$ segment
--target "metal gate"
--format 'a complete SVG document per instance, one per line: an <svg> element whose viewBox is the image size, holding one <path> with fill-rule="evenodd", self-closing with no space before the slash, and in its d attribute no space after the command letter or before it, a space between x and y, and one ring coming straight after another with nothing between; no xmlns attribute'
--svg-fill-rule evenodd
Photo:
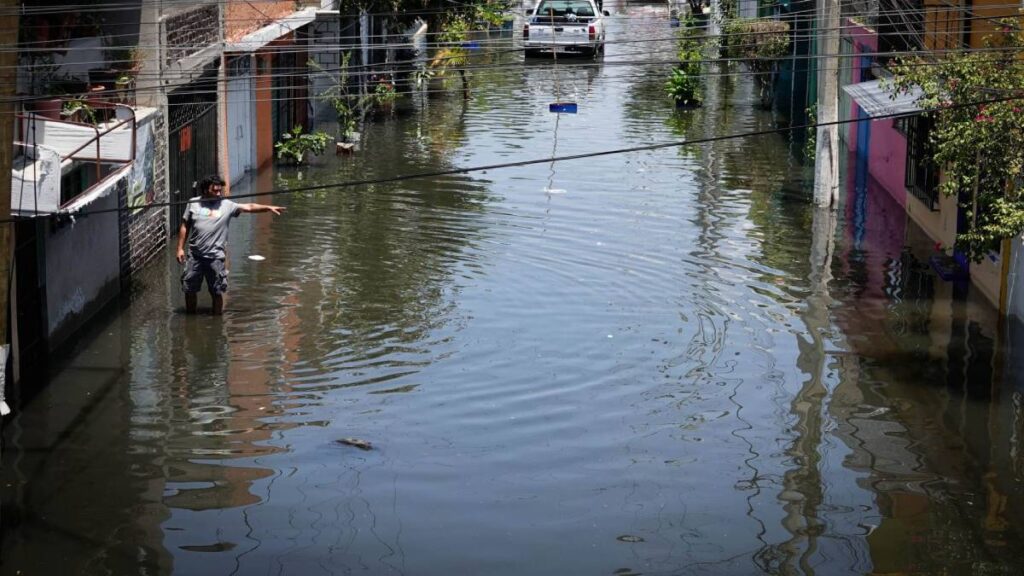
<svg viewBox="0 0 1024 576"><path fill-rule="evenodd" d="M218 172L216 92L211 88L208 92L194 85L186 88L188 94L180 98L169 97L168 113L169 141L169 168L170 202L175 203L170 210L170 233L176 236L185 208L184 204L176 204L198 195L198 181L204 177Z"/></svg>

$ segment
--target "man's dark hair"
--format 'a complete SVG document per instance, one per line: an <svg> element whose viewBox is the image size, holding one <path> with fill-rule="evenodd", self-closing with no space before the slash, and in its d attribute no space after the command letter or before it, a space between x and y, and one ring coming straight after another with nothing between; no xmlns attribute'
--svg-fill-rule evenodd
<svg viewBox="0 0 1024 576"><path fill-rule="evenodd" d="M210 186L217 185L224 186L225 183L223 179L217 175L208 175L201 180L199 184L199 190L201 194L206 194L209 190Z"/></svg>

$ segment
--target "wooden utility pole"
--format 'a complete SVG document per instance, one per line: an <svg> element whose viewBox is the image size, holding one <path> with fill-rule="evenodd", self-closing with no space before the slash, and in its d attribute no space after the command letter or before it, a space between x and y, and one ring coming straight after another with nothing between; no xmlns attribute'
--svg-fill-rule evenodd
<svg viewBox="0 0 1024 576"><path fill-rule="evenodd" d="M9 222L11 217L11 181L13 154L15 105L18 32L19 28L18 7L15 0L0 0L0 410L7 412L4 396L7 364L11 344L7 339L10 307L10 294L14 287L10 284L13 250L13 224Z"/></svg>
<svg viewBox="0 0 1024 576"><path fill-rule="evenodd" d="M824 125L817 128L815 164L814 203L819 206L834 206L838 200L839 176L838 97L838 82L840 39L840 12L838 0L818 0L817 60L818 70L817 95L817 121Z"/></svg>

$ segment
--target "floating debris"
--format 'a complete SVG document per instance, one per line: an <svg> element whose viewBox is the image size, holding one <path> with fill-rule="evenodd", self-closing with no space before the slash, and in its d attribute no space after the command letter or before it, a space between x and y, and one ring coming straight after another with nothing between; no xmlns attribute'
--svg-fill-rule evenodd
<svg viewBox="0 0 1024 576"><path fill-rule="evenodd" d="M185 545L179 546L180 549L193 552L207 552L212 553L229 551L236 547L236 544L231 542L218 542L210 545Z"/></svg>
<svg viewBox="0 0 1024 576"><path fill-rule="evenodd" d="M248 259L259 262L260 261L264 261L265 257L261 255L252 254L254 255L248 255Z"/></svg>
<svg viewBox="0 0 1024 576"><path fill-rule="evenodd" d="M559 113L576 114L578 111L578 106L576 102L554 102L549 104L549 112L554 113Z"/></svg>
<svg viewBox="0 0 1024 576"><path fill-rule="evenodd" d="M344 438L336 440L337 443L354 447L367 451L372 449L373 447L371 443L367 441L355 438Z"/></svg>
<svg viewBox="0 0 1024 576"><path fill-rule="evenodd" d="M646 542L642 537L633 535L621 535L617 537L618 541L629 543L635 543Z"/></svg>

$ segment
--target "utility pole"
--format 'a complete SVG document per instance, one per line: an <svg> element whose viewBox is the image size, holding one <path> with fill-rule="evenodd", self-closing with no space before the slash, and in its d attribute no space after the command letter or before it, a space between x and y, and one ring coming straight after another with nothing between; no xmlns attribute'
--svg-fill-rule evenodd
<svg viewBox="0 0 1024 576"><path fill-rule="evenodd" d="M722 13L720 0L711 0L710 5L710 12L708 24L708 32L712 38L720 46L722 45L721 32Z"/></svg>
<svg viewBox="0 0 1024 576"><path fill-rule="evenodd" d="M840 39L840 13L838 0L817 0L818 25L817 42L818 81L817 86L817 119L819 123L816 142L814 193L814 203L818 206L834 207L838 199L839 179L838 82Z"/></svg>
<svg viewBox="0 0 1024 576"><path fill-rule="evenodd" d="M7 339L10 305L10 292L15 288L10 284L13 250L13 224L9 222L11 217L11 179L13 156L15 106L17 53L19 26L17 0L0 0L0 413L5 414L9 411L4 398L8 357L10 350L10 343Z"/></svg>

